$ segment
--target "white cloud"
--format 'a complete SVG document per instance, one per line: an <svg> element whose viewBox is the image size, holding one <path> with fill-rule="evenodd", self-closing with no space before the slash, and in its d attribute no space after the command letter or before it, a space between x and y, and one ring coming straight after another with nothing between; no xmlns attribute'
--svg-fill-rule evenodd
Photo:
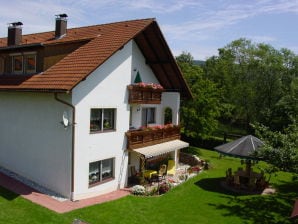
<svg viewBox="0 0 298 224"><path fill-rule="evenodd" d="M130 19L152 17L158 17L158 21L166 38L174 52L179 54L184 51L190 48L195 58L204 60L206 56L217 54L217 46L224 47L223 41L232 41L232 38L242 34L236 28L239 23L249 20L261 15L298 14L298 0L199 0L132 0L111 0L107 1L101 0L10 0L5 2L0 9L0 36L7 36L7 23L11 22L20 21L24 23L23 33L33 33L54 30L54 14L65 13L69 15L68 27L76 27ZM266 42L277 43L276 37L272 34L254 32L254 35L246 35L246 37L257 42ZM292 46L296 44L291 43Z"/></svg>
<svg viewBox="0 0 298 224"><path fill-rule="evenodd" d="M194 0L186 0L182 1L172 0L163 1L157 0L136 0L132 1L126 1L126 5L133 9L144 9L152 11L154 13L171 13L175 12L191 7L197 7L201 5L202 4L198 1Z"/></svg>
<svg viewBox="0 0 298 224"><path fill-rule="evenodd" d="M276 38L271 36L248 36L245 38L252 40L254 42L260 43L261 41L261 43L265 42L265 43L269 42L273 42L276 41Z"/></svg>
<svg viewBox="0 0 298 224"><path fill-rule="evenodd" d="M210 57L216 55L218 55L218 47L214 46L210 46L198 45L194 44L190 46L191 47L187 49L179 48L180 47L176 48L175 46L171 47L173 55L176 56L180 55L183 51L185 52L189 52L193 57L196 60L206 60Z"/></svg>
<svg viewBox="0 0 298 224"><path fill-rule="evenodd" d="M208 9L204 11L204 7L201 8L202 11L198 10L199 16L190 21L185 21L178 24L170 24L170 22L163 26L164 30L172 37L178 39L184 39L190 36L197 36L199 39L201 34L208 33L213 34L213 32L230 26L252 17L263 14L292 12L298 13L298 0L290 1L283 0L277 1L268 0L266 1L244 1L240 4L227 4L219 5L213 9L208 8ZM205 38L209 38L209 37L205 35Z"/></svg>
<svg viewBox="0 0 298 224"><path fill-rule="evenodd" d="M55 14L65 13L76 19L71 20L71 23L79 23L81 22L79 18L83 18L84 13L81 8L76 8L71 5L67 5L61 1L56 1L46 0L38 1L30 0L22 1L12 0L7 2L4 7L0 7L0 19L1 23L0 32L1 36L6 35L6 29L3 29L11 22L20 21L24 23L23 30L23 34L29 33L42 32L52 30L54 30L55 18Z"/></svg>

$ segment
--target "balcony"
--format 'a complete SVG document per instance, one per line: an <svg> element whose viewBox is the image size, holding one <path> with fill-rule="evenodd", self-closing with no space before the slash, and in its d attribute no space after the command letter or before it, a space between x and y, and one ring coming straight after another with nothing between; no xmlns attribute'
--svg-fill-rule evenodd
<svg viewBox="0 0 298 224"><path fill-rule="evenodd" d="M180 139L180 127L178 126L170 125L166 125L164 126L160 126L143 128L139 130L133 130L126 132L127 140L128 141L127 148L131 150L139 148L157 144L177 139Z"/></svg>
<svg viewBox="0 0 298 224"><path fill-rule="evenodd" d="M158 84L154 84L150 83L151 84L141 83L135 83L137 84L132 84L127 87L129 91L129 104L160 104L161 102L161 97L162 93L164 90L162 86Z"/></svg>

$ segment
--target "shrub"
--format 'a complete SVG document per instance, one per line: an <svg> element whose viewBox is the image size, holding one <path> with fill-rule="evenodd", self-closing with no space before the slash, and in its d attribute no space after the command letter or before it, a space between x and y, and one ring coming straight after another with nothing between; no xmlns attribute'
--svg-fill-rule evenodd
<svg viewBox="0 0 298 224"><path fill-rule="evenodd" d="M170 190L171 187L169 183L163 182L165 183L161 183L161 185L159 187L159 194L163 194Z"/></svg>
<svg viewBox="0 0 298 224"><path fill-rule="evenodd" d="M137 195L144 195L145 193L145 187L140 185L136 185L132 187L132 194Z"/></svg>
<svg viewBox="0 0 298 224"><path fill-rule="evenodd" d="M158 193L158 189L156 185L155 187L153 187L147 190L146 195L149 196L157 195Z"/></svg>
<svg viewBox="0 0 298 224"><path fill-rule="evenodd" d="M224 140L221 138L210 136L203 139L198 137L197 138L193 138L182 135L182 140L186 141L190 143L190 145L202 148L210 149L213 150L214 148L215 147L224 143Z"/></svg>

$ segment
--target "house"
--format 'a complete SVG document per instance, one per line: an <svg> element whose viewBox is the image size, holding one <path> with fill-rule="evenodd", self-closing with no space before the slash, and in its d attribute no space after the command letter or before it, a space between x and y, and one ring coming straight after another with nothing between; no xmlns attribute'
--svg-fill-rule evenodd
<svg viewBox="0 0 298 224"><path fill-rule="evenodd" d="M144 19L67 29L67 14L57 15L54 31L26 35L22 35L23 24L19 22L9 24L7 37L0 39L0 166L73 200L78 200L113 191L126 186L131 175L130 166L141 172L149 160L165 155L177 162L179 150L189 144L180 140L179 114L180 100L193 97L176 63L155 19Z"/></svg>

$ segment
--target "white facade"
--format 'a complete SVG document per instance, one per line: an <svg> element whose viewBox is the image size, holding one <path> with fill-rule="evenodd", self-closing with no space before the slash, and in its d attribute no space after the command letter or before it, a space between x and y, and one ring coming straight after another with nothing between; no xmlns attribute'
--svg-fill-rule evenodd
<svg viewBox="0 0 298 224"><path fill-rule="evenodd" d="M64 128L61 123L63 114L66 110L71 120L72 108L54 99L54 93L8 93L0 92L0 120L1 124L0 145L1 152L0 165L67 197L77 200L113 191L126 185L128 174L128 154L126 150L126 140L125 133L130 129L130 112L132 118L131 125L137 128L141 125L141 112L143 107L156 107L156 124L163 124L164 116L164 110L168 107L172 109L173 116L172 120L175 125L179 123L179 111L180 93L166 92L162 94L162 103L158 105L129 105L127 86L133 82L138 71L141 76L143 82L159 83L149 66L145 63L145 59L134 41L130 41L78 85L74 88L71 94L58 94L58 97L71 104L75 107L74 160L74 189L71 193L71 178L72 130L71 126ZM112 108L116 110L116 122L114 131L98 133L90 133L90 111L95 108ZM93 162L114 158L114 179L89 187L89 164Z"/></svg>
<svg viewBox="0 0 298 224"><path fill-rule="evenodd" d="M71 129L65 130L63 126L60 122L62 121L63 112L69 110L69 108L55 100L53 94L48 93L0 92L0 155L0 166L12 171L50 189L67 197L70 197L71 169Z"/></svg>

